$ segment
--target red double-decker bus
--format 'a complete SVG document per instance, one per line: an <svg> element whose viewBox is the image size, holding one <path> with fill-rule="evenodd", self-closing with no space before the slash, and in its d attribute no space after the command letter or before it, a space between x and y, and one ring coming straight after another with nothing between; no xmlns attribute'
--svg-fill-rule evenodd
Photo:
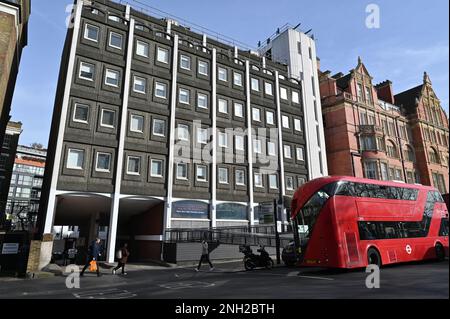
<svg viewBox="0 0 450 319"><path fill-rule="evenodd" d="M365 267L369 264L383 265L437 258L442 261L448 254L448 237L449 229L447 208L441 195L436 189L426 186L356 178L335 176L316 179L300 187L293 197L291 210L295 237L300 253L300 265L340 268L354 268Z"/></svg>

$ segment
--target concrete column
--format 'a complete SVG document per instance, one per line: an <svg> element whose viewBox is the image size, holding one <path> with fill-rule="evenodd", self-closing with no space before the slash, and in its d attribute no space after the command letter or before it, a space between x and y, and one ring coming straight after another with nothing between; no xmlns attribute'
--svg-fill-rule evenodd
<svg viewBox="0 0 450 319"><path fill-rule="evenodd" d="M211 96L212 104L211 108L212 114L212 151L211 186L212 197L211 204L211 227L216 227L217 225L216 213L217 199L217 140L217 56L217 52L215 48L212 51L212 69L211 73L212 79L212 98Z"/></svg>
<svg viewBox="0 0 450 319"><path fill-rule="evenodd" d="M70 94L70 90L75 68L76 68L75 63L76 52L80 31L81 21L81 17L83 6L83 1L78 0L75 6L75 13L73 31L67 74L65 81L65 86L61 112L60 124L58 131L54 162L53 166L49 196L44 227L44 234L50 234L52 231L53 224L56 207L56 196L57 184L61 162L63 155L63 143L67 118L69 106Z"/></svg>
<svg viewBox="0 0 450 319"><path fill-rule="evenodd" d="M176 106L177 100L177 81L178 59L178 35L173 36L173 46L172 77L171 89L170 120L169 152L167 172L167 194L165 210L164 217L163 230L163 234L165 234L165 230L171 228L171 215L172 197L173 187L174 165L174 155L175 133Z"/></svg>
<svg viewBox="0 0 450 319"><path fill-rule="evenodd" d="M253 172L253 141L251 119L252 121L251 102L251 94L250 87L251 89L250 70L250 64L247 59L245 66L246 66L246 95L247 125L247 132L248 130L247 138L248 150L247 148L248 162L248 179L249 201L248 208L250 221L250 225L254 225L254 206L253 183L254 179Z"/></svg>
<svg viewBox="0 0 450 319"><path fill-rule="evenodd" d="M115 190L112 198L110 214L110 222L109 226L107 248L108 246L107 257L107 261L111 263L114 262L117 232L117 227L120 201L121 185L124 162L124 150L127 127L128 111L128 104L130 91L131 71L131 64L133 55L135 20L131 17L129 27L128 42L126 60L125 76L123 86L123 100L121 118L119 130L119 143L117 157L117 164L115 174Z"/></svg>
<svg viewBox="0 0 450 319"><path fill-rule="evenodd" d="M278 71L275 71L275 93L277 112L278 137L279 150L278 154L279 158L279 172L280 176L279 180L281 185L279 185L279 190L281 191L281 195L284 196L286 195L284 164L284 148L282 134L282 118L281 111L280 96L279 73ZM287 220L286 211L284 207L282 207L282 218L281 222L286 222Z"/></svg>

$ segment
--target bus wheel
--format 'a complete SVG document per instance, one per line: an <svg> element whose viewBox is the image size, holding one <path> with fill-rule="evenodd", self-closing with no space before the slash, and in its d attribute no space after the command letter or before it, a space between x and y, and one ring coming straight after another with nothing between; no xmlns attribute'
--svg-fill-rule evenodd
<svg viewBox="0 0 450 319"><path fill-rule="evenodd" d="M443 246L439 243L437 243L435 247L436 257L438 261L443 261L445 258L445 252Z"/></svg>
<svg viewBox="0 0 450 319"><path fill-rule="evenodd" d="M378 251L374 248L370 248L368 251L367 255L368 261L368 265L376 265L379 267L381 267L381 257Z"/></svg>

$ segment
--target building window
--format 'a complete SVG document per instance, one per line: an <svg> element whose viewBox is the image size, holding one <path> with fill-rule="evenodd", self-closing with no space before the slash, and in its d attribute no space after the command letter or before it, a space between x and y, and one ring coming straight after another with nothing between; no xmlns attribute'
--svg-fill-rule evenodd
<svg viewBox="0 0 450 319"><path fill-rule="evenodd" d="M119 23L121 22L121 18L117 16L113 15L109 15L108 18L111 22L112 21Z"/></svg>
<svg viewBox="0 0 450 319"><path fill-rule="evenodd" d="M31 189L29 188L23 188L17 187L16 190L15 197L22 198L30 198L31 193Z"/></svg>
<svg viewBox="0 0 450 319"><path fill-rule="evenodd" d="M227 184L229 183L228 174L228 169L226 168L219 168L218 171L218 175L219 183L222 184Z"/></svg>
<svg viewBox="0 0 450 319"><path fill-rule="evenodd" d="M206 129L201 128L197 128L197 142L200 144L207 144L208 140L208 130Z"/></svg>
<svg viewBox="0 0 450 319"><path fill-rule="evenodd" d="M119 85L119 79L120 73L117 71L109 69L106 69L105 78L105 85L111 86L114 87L118 87Z"/></svg>
<svg viewBox="0 0 450 319"><path fill-rule="evenodd" d="M281 99L286 100L288 100L288 96L287 89L283 87L280 87L280 95Z"/></svg>
<svg viewBox="0 0 450 319"><path fill-rule="evenodd" d="M303 177L298 177L298 187L299 187L305 184L306 183L306 179Z"/></svg>
<svg viewBox="0 0 450 319"><path fill-rule="evenodd" d="M94 79L95 66L92 64L81 62L80 65L80 69L79 78L90 81L93 81Z"/></svg>
<svg viewBox="0 0 450 319"><path fill-rule="evenodd" d="M101 126L110 128L114 128L115 120L115 112L111 110L107 109L102 109L101 116Z"/></svg>
<svg viewBox="0 0 450 319"><path fill-rule="evenodd" d="M153 122L153 135L163 137L165 136L165 128L166 122L163 120L158 119L154 119Z"/></svg>
<svg viewBox="0 0 450 319"><path fill-rule="evenodd" d="M186 180L188 179L188 173L187 164L185 163L178 163L177 166L177 179Z"/></svg>
<svg viewBox="0 0 450 319"><path fill-rule="evenodd" d="M234 103L234 115L237 117L243 118L244 114L243 109L243 104L239 103Z"/></svg>
<svg viewBox="0 0 450 319"><path fill-rule="evenodd" d="M398 158L397 150L395 145L390 141L389 140L386 146L387 150L387 155L390 157L394 158Z"/></svg>
<svg viewBox="0 0 450 319"><path fill-rule="evenodd" d="M282 117L282 124L283 128L289 129L290 128L290 124L289 117L284 115Z"/></svg>
<svg viewBox="0 0 450 319"><path fill-rule="evenodd" d="M413 149L412 148L412 147L407 145L406 148L405 156L407 160L411 162L415 162L415 154Z"/></svg>
<svg viewBox="0 0 450 319"><path fill-rule="evenodd" d="M439 154L433 149L431 149L429 153L429 158L431 163L438 164L440 163L439 158Z"/></svg>
<svg viewBox="0 0 450 319"><path fill-rule="evenodd" d="M117 49L121 50L123 45L123 36L120 34L114 32L110 32L109 42L109 46Z"/></svg>
<svg viewBox="0 0 450 319"><path fill-rule="evenodd" d="M244 136L238 135L236 135L235 138L235 146L236 150L243 151L245 150L244 145Z"/></svg>
<svg viewBox="0 0 450 319"><path fill-rule="evenodd" d="M270 111L266 111L266 123L270 125L274 125L274 113Z"/></svg>
<svg viewBox="0 0 450 319"><path fill-rule="evenodd" d="M366 101L370 103L372 102L372 99L371 88L367 86L365 86Z"/></svg>
<svg viewBox="0 0 450 319"><path fill-rule="evenodd" d="M86 39L94 42L98 42L99 34L99 28L95 26L88 24L86 24L85 29L84 38Z"/></svg>
<svg viewBox="0 0 450 319"><path fill-rule="evenodd" d="M276 156L276 146L275 142L270 142L270 140L267 144L267 151L269 156Z"/></svg>
<svg viewBox="0 0 450 319"><path fill-rule="evenodd" d="M208 62L203 61L199 61L198 64L198 73L205 76L208 76L209 64Z"/></svg>
<svg viewBox="0 0 450 319"><path fill-rule="evenodd" d="M238 86L242 86L243 85L242 80L242 74L235 72L233 72L234 84L234 85Z"/></svg>
<svg viewBox="0 0 450 319"><path fill-rule="evenodd" d="M205 109L209 108L208 107L208 96L206 94L198 93L197 98L197 107Z"/></svg>
<svg viewBox="0 0 450 319"><path fill-rule="evenodd" d="M261 154L262 152L262 144L261 140L257 139L256 139L254 140L253 141L253 152L257 154Z"/></svg>
<svg viewBox="0 0 450 319"><path fill-rule="evenodd" d="M396 169L395 172L395 180L399 181L403 181L402 173L401 169Z"/></svg>
<svg viewBox="0 0 450 319"><path fill-rule="evenodd" d="M302 127L300 119L294 119L294 127L295 131L301 132L302 131Z"/></svg>
<svg viewBox="0 0 450 319"><path fill-rule="evenodd" d="M178 139L184 141L189 141L189 127L187 125L179 124L177 129L178 135Z"/></svg>
<svg viewBox="0 0 450 319"><path fill-rule="evenodd" d="M218 102L219 108L218 108L220 113L228 114L228 101L223 99L219 99Z"/></svg>
<svg viewBox="0 0 450 319"><path fill-rule="evenodd" d="M143 133L144 125L144 117L139 115L135 115L133 114L131 115L130 124L130 131L139 133Z"/></svg>
<svg viewBox="0 0 450 319"><path fill-rule="evenodd" d="M87 124L88 123L89 107L88 105L80 104L76 103L74 109L73 121Z"/></svg>
<svg viewBox="0 0 450 319"><path fill-rule="evenodd" d="M96 162L96 171L101 172L110 172L111 160L111 154L109 153L105 153L99 152L97 153Z"/></svg>
<svg viewBox="0 0 450 319"><path fill-rule="evenodd" d="M251 78L251 89L254 91L259 92L259 80L255 78Z"/></svg>
<svg viewBox="0 0 450 319"><path fill-rule="evenodd" d="M134 92L140 93L142 94L146 94L147 81L145 78L134 76L134 83L133 88Z"/></svg>
<svg viewBox="0 0 450 319"><path fill-rule="evenodd" d="M265 82L265 94L270 95L272 96L273 94L273 85L271 83L267 82Z"/></svg>
<svg viewBox="0 0 450 319"><path fill-rule="evenodd" d="M297 147L296 150L296 154L297 160L302 161L304 161L304 149L300 147Z"/></svg>
<svg viewBox="0 0 450 319"><path fill-rule="evenodd" d="M387 163L382 163L384 162L380 163L381 177L381 179L387 181L385 180L389 180L388 166Z"/></svg>
<svg viewBox="0 0 450 319"><path fill-rule="evenodd" d="M284 145L284 156L285 158L290 159L292 158L291 148L292 147L288 145Z"/></svg>
<svg viewBox="0 0 450 319"><path fill-rule="evenodd" d="M444 177L442 174L434 173L432 173L434 187L436 187L439 191L441 194L445 194L447 191L445 186L445 182Z"/></svg>
<svg viewBox="0 0 450 319"><path fill-rule="evenodd" d="M294 190L294 180L292 176L286 176L286 189L291 191Z"/></svg>
<svg viewBox="0 0 450 319"><path fill-rule="evenodd" d="M218 134L218 141L219 147L227 148L228 146L228 137L226 133L220 132Z"/></svg>
<svg viewBox="0 0 450 319"><path fill-rule="evenodd" d="M180 58L180 68L186 70L191 70L191 58L189 56L185 55L181 55Z"/></svg>
<svg viewBox="0 0 450 319"><path fill-rule="evenodd" d="M156 82L155 87L155 96L159 98L166 99L167 97L167 85L164 83Z"/></svg>
<svg viewBox="0 0 450 319"><path fill-rule="evenodd" d="M140 175L140 157L132 156L128 156L127 161L127 174L130 175Z"/></svg>
<svg viewBox="0 0 450 319"><path fill-rule="evenodd" d="M292 102L297 104L301 103L300 102L299 92L295 91L292 91Z"/></svg>
<svg viewBox="0 0 450 319"><path fill-rule="evenodd" d="M202 182L207 182L207 166L203 165L198 165L196 171L196 180Z"/></svg>
<svg viewBox="0 0 450 319"><path fill-rule="evenodd" d="M361 146L361 150L376 150L376 141L374 136L361 136L360 140Z"/></svg>
<svg viewBox="0 0 450 319"><path fill-rule="evenodd" d="M245 186L245 171L243 170L236 170L235 175L236 175L235 177L236 181L236 185L241 186Z"/></svg>
<svg viewBox="0 0 450 319"><path fill-rule="evenodd" d="M359 102L360 100L360 103L363 99L362 94L363 94L362 90L363 92L362 86L359 82L357 85L357 98Z"/></svg>
<svg viewBox="0 0 450 319"><path fill-rule="evenodd" d="M252 108L252 117L254 121L260 122L261 120L261 112L259 108L254 108L256 107Z"/></svg>
<svg viewBox="0 0 450 319"><path fill-rule="evenodd" d="M277 175L273 174L270 174L269 177L269 188L272 189L278 189L278 180Z"/></svg>
<svg viewBox="0 0 450 319"><path fill-rule="evenodd" d="M151 162L151 177L155 177L162 178L163 176L163 161L161 160L152 159Z"/></svg>
<svg viewBox="0 0 450 319"><path fill-rule="evenodd" d="M65 166L69 169L74 169L81 170L83 169L84 161L84 154L85 154L84 150L74 149L69 149L68 152L67 166Z"/></svg>
<svg viewBox="0 0 450 319"><path fill-rule="evenodd" d="M136 55L147 58L149 58L149 44L145 42L139 41L138 39L136 46Z"/></svg>
<svg viewBox="0 0 450 319"><path fill-rule="evenodd" d="M263 181L262 174L260 173L254 173L254 181L255 187L262 188L263 186Z"/></svg>
<svg viewBox="0 0 450 319"><path fill-rule="evenodd" d="M157 49L157 61L162 63L167 64L169 63L169 51L166 49L159 47Z"/></svg>
<svg viewBox="0 0 450 319"><path fill-rule="evenodd" d="M179 91L179 102L183 104L190 104L190 92L189 90L180 88Z"/></svg>
<svg viewBox="0 0 450 319"><path fill-rule="evenodd" d="M218 67L218 79L221 81L227 82L228 80L228 73L227 69L220 67Z"/></svg>
<svg viewBox="0 0 450 319"><path fill-rule="evenodd" d="M364 165L365 173L365 177L371 179L378 179L377 176L377 163L375 162L365 162Z"/></svg>

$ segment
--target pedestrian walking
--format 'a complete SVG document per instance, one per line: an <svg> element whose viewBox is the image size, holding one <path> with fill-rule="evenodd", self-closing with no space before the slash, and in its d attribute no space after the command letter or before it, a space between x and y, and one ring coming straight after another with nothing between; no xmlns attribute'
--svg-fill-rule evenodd
<svg viewBox="0 0 450 319"><path fill-rule="evenodd" d="M127 273L125 271L125 267L128 260L128 258L130 254L128 249L128 245L126 242L121 249L117 251L117 253L116 257L118 258L118 265L112 271L113 275L115 275L117 270L119 270L121 267L122 269L122 275L127 275Z"/></svg>
<svg viewBox="0 0 450 319"><path fill-rule="evenodd" d="M80 276L83 276L86 270L91 264L93 262L97 263L99 255L100 257L101 255L102 249L101 242L100 238L95 238L97 239L90 244L88 251L88 257L85 265L81 273L80 272ZM96 271L98 277L102 276L101 275L97 264Z"/></svg>
<svg viewBox="0 0 450 319"><path fill-rule="evenodd" d="M210 267L210 271L214 270L213 264L211 262L209 256L209 247L208 243L205 238L202 242L202 254L199 263L198 267L194 270L199 271L203 261L207 261L209 263Z"/></svg>

